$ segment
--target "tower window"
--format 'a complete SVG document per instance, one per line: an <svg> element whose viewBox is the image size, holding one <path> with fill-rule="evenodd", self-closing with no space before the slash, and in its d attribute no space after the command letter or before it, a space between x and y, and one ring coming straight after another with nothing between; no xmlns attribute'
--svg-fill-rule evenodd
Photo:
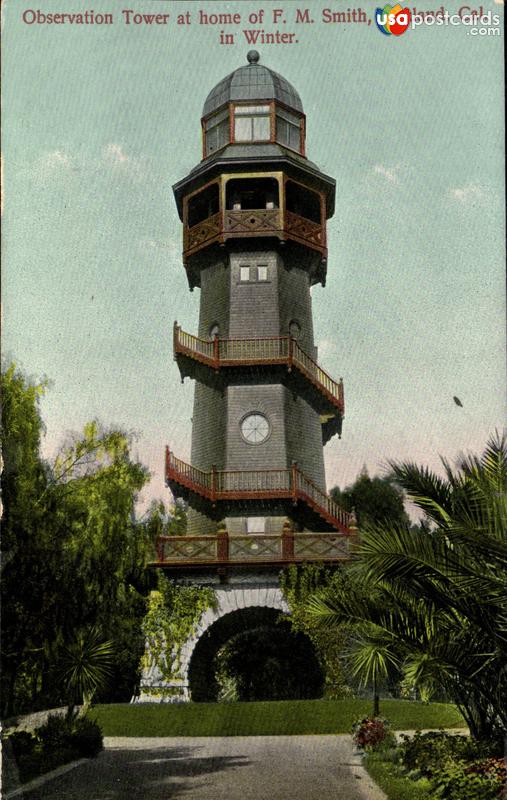
<svg viewBox="0 0 507 800"><path fill-rule="evenodd" d="M266 521L265 517L247 517L246 521L247 529L247 533L265 533Z"/></svg>
<svg viewBox="0 0 507 800"><path fill-rule="evenodd" d="M277 108L276 115L276 140L277 142L299 152L301 148L300 132L301 120L297 115L281 108Z"/></svg>
<svg viewBox="0 0 507 800"><path fill-rule="evenodd" d="M270 105L255 105L253 106L236 106L234 109L234 138L236 142L255 141L269 141L271 137L271 128Z"/></svg>
<svg viewBox="0 0 507 800"><path fill-rule="evenodd" d="M240 429L244 440L250 444L259 444L263 442L268 438L270 431L269 423L266 417L262 414L256 412L246 415L241 422Z"/></svg>
<svg viewBox="0 0 507 800"><path fill-rule="evenodd" d="M206 155L208 155L229 143L229 115L228 108L206 120L205 127Z"/></svg>
<svg viewBox="0 0 507 800"><path fill-rule="evenodd" d="M239 279L241 283L248 283L267 282L269 277L268 265L264 264L259 264L254 266L246 265L240 265L239 272Z"/></svg>
<svg viewBox="0 0 507 800"><path fill-rule="evenodd" d="M301 326L296 320L292 320L289 324L289 333L290 337L296 340L300 339L301 331Z"/></svg>

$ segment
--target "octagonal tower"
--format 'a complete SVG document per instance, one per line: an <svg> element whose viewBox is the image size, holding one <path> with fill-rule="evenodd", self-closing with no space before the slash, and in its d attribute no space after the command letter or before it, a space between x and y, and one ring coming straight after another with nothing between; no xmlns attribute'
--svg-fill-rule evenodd
<svg viewBox="0 0 507 800"><path fill-rule="evenodd" d="M332 378L318 364L311 305L311 286L325 283L327 262L326 221L334 212L335 182L306 157L305 115L299 94L287 80L259 62L259 53L250 51L245 64L222 80L207 96L202 115L202 161L173 188L183 230L183 261L191 291L201 289L198 333L187 333L174 323L174 355L182 377L195 379L190 465L166 448L166 481L175 496L183 497L189 504L188 536L160 538L156 564L174 575L231 586L240 574L257 590L266 580L279 594L277 572L284 564L311 560L336 562L348 557L355 518L338 507L326 493L323 446L334 434L341 434L344 405L343 383Z"/></svg>

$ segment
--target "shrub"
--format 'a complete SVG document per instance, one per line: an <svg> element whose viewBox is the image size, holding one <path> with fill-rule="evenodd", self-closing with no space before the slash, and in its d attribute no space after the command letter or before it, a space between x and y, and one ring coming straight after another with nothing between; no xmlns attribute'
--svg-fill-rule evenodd
<svg viewBox="0 0 507 800"><path fill-rule="evenodd" d="M375 750L381 748L387 748L395 744L395 739L394 734L389 730L389 721L381 717L365 717L353 724L353 741L359 747L365 750Z"/></svg>
<svg viewBox="0 0 507 800"><path fill-rule="evenodd" d="M399 748L402 765L408 770L417 770L422 774L429 777L439 772L449 760L469 762L485 758L498 753L497 744L489 741L478 741L468 737L438 731L425 733L418 732L412 737L402 736L402 742Z"/></svg>
<svg viewBox="0 0 507 800"><path fill-rule="evenodd" d="M12 748L12 752L15 758L18 759L23 756L30 755L34 750L37 743L37 739L31 732L25 731L16 731L7 736L8 740Z"/></svg>
<svg viewBox="0 0 507 800"><path fill-rule="evenodd" d="M47 719L46 723L36 729L35 733L41 744L43 752L49 756L57 751L68 749L71 744L72 722L65 717L56 715L50 715Z"/></svg>
<svg viewBox="0 0 507 800"><path fill-rule="evenodd" d="M494 758L468 765L462 761L447 761L432 780L433 791L432 800L496 800L502 796L506 783L505 760Z"/></svg>
<svg viewBox="0 0 507 800"><path fill-rule="evenodd" d="M103 741L102 730L96 721L86 717L76 719L73 727L72 738L72 743L83 757L95 757L103 748Z"/></svg>
<svg viewBox="0 0 507 800"><path fill-rule="evenodd" d="M16 758L16 762L19 773L19 778L22 784L41 774L46 770L45 761L39 748L29 753L25 753Z"/></svg>
<svg viewBox="0 0 507 800"><path fill-rule="evenodd" d="M61 765L82 757L95 757L103 748L102 732L97 722L87 717L78 717L70 718L54 715L50 715L45 723L33 732L17 731L6 737L11 747L4 755L12 758L18 771L21 784L39 775L57 768Z"/></svg>

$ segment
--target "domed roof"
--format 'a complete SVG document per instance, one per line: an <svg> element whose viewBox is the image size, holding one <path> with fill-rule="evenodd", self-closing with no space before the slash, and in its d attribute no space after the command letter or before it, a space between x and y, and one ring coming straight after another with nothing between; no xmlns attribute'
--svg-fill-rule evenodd
<svg viewBox="0 0 507 800"><path fill-rule="evenodd" d="M219 82L209 94L203 108L203 116L207 116L229 101L278 100L296 111L303 112L303 107L299 94L287 80L272 70L258 63L260 58L259 53L253 49L247 55L248 64L237 69Z"/></svg>

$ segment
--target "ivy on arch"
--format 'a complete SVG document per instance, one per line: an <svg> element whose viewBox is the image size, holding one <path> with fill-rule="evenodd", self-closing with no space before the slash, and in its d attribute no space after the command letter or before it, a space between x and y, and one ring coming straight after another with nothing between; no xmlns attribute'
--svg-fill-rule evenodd
<svg viewBox="0 0 507 800"><path fill-rule="evenodd" d="M189 638L194 635L203 613L211 608L216 610L217 604L215 592L209 587L178 585L170 581L159 569L157 577L157 589L151 592L147 601L147 611L142 624L142 629L145 636L147 645L141 661L141 670L147 670L154 666L158 668L164 680L168 681L179 677L182 649Z"/></svg>

